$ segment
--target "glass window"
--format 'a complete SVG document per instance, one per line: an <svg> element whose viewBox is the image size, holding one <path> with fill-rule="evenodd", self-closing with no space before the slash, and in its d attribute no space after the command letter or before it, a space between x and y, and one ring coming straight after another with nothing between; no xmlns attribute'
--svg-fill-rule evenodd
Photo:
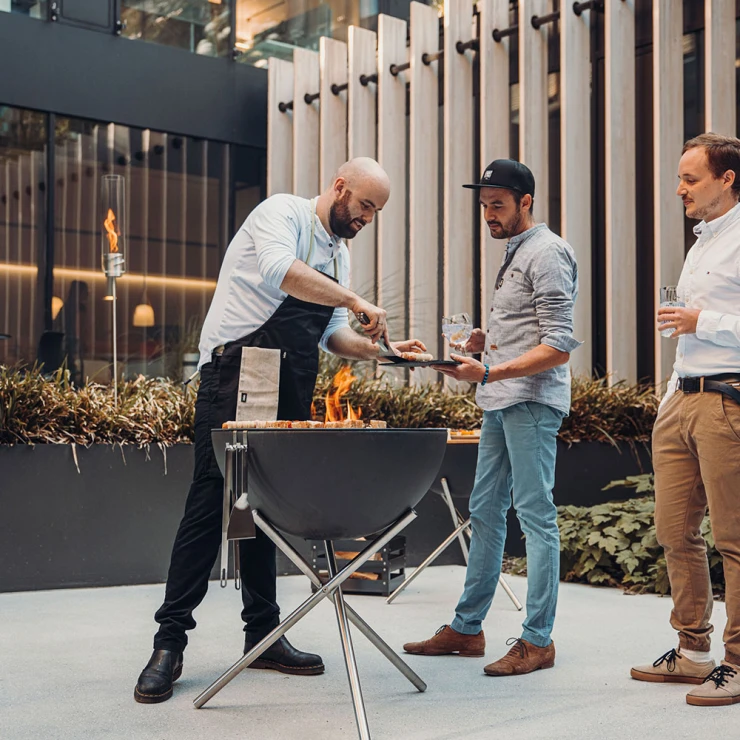
<svg viewBox="0 0 740 740"><path fill-rule="evenodd" d="M200 328L215 288L221 258L226 242L229 174L228 149L224 144L113 124L103 124L77 119L57 118L55 153L55 212L54 329L64 334L64 351L75 382L90 376L105 383L111 377L113 302L106 300L107 286L101 265L102 222L101 178L109 173L123 176L125 185L124 215L117 220L126 272L117 282L116 321L119 374L182 378L197 351Z"/></svg>
<svg viewBox="0 0 740 740"><path fill-rule="evenodd" d="M292 51L296 46L318 50L320 36L327 36L347 41L349 25L368 27L374 30L379 7L378 0L330 0L323 2L316 0L274 0L270 3L257 0L236 0L236 48L241 54L238 61L261 67L265 67L270 56L292 60ZM408 13L408 3L399 3L398 8Z"/></svg>
<svg viewBox="0 0 740 740"><path fill-rule="evenodd" d="M0 106L0 363L13 364L22 360L33 362L53 338L40 338L44 325L43 304L43 274L37 267L42 264L46 238L47 140L47 118L45 114L22 109Z"/></svg>
<svg viewBox="0 0 740 740"><path fill-rule="evenodd" d="M24 15L35 18L45 20L47 17L48 0L0 0L0 12L9 12Z"/></svg>
<svg viewBox="0 0 740 740"><path fill-rule="evenodd" d="M230 32L230 13L228 0L121 0L121 19L123 23L123 36L153 42L184 49L206 56L225 56L230 54L229 42Z"/></svg>

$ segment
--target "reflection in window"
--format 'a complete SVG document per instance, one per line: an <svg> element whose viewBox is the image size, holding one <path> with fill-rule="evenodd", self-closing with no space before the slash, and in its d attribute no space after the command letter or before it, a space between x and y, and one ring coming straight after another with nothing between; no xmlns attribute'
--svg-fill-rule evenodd
<svg viewBox="0 0 740 740"><path fill-rule="evenodd" d="M13 364L21 360L33 362L37 357L41 345L49 342L41 336L43 325L43 277L37 268L46 240L46 215L45 210L47 181L46 154L47 132L45 114L27 110L0 106L0 363Z"/></svg>
<svg viewBox="0 0 740 740"><path fill-rule="evenodd" d="M112 358L112 303L105 300L106 284L101 265L100 185L103 174L120 174L126 179L125 223L121 223L127 272L117 283L117 317L119 373L129 377L139 374L181 378L190 353L197 352L199 331L214 290L225 239L228 171L227 148L222 144L112 124L100 124L77 119L57 118L55 162L56 167L54 292L56 311L53 329L63 334L63 352L76 383L90 377L105 382L110 379Z"/></svg>
<svg viewBox="0 0 740 740"><path fill-rule="evenodd" d="M121 0L121 16L124 26L122 35L129 38L139 39L184 49L206 56L225 56L229 54L230 19L229 0Z"/></svg>
<svg viewBox="0 0 740 740"><path fill-rule="evenodd" d="M318 50L320 36L327 36L346 41L350 24L374 29L379 6L377 0L329 0L325 2L318 0L276 0L262 3L251 0L236 0L236 49L242 53L238 61L261 67L265 67L270 56L292 60L292 51L295 46Z"/></svg>
<svg viewBox="0 0 740 740"><path fill-rule="evenodd" d="M44 20L47 18L47 12L48 0L0 0L0 12L8 12L25 15L31 17Z"/></svg>

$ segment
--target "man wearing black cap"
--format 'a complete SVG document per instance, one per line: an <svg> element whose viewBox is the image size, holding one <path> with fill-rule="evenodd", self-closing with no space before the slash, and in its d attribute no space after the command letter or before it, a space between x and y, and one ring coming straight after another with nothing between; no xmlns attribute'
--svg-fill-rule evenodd
<svg viewBox="0 0 740 740"><path fill-rule="evenodd" d="M555 650L551 635L554 621L559 577L559 534L552 494L554 482L557 432L570 407L569 354L581 344L572 336L574 303L577 295L577 267L572 247L532 217L535 185L532 173L525 165L512 160L496 160L486 168L479 183L464 186L476 189L493 239L508 239L505 255L494 288L486 330L475 329L465 347L466 352L482 355L480 362L468 356L451 355L462 364L437 368L454 379L478 383L477 402L484 409L475 483L470 499L472 535L465 587L453 621L439 630L430 640L403 645L406 652L423 655L483 656L486 650L482 623L490 607L500 575L506 531L506 515L512 501L526 538L528 573L527 613L521 636L507 642L513 646L503 658L485 667L485 673L493 676L516 675L554 666Z"/></svg>

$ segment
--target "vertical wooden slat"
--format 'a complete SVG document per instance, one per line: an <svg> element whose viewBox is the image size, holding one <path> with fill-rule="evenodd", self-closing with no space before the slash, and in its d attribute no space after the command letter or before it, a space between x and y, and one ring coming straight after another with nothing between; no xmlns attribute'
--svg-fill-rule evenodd
<svg viewBox="0 0 740 740"><path fill-rule="evenodd" d="M463 184L477 181L480 173L474 173L474 159L473 53L469 50L462 54L457 53L456 42L468 41L471 33L471 3L466 0L446 0L444 8L444 234L444 283L443 314L474 311L474 293L479 290L477 277L474 273L474 249L479 248L473 242L474 205L471 201L471 191L462 188Z"/></svg>
<svg viewBox="0 0 740 740"><path fill-rule="evenodd" d="M680 199L675 195L677 166L681 153L683 134L683 4L669 0L653 0L653 117L654 191L654 269L656 308L659 301L659 288L663 285L675 285L680 277L684 256L683 208ZM670 377L675 357L676 341L663 337L655 330L655 382L661 383ZM655 316L651 315L640 320L652 321ZM734 71L734 65L727 64Z"/></svg>
<svg viewBox="0 0 740 740"><path fill-rule="evenodd" d="M389 317L388 325L391 338L401 338L407 333L407 264L405 244L406 224L406 72L393 76L390 72L390 64L401 64L407 61L406 36L406 21L381 14L378 19L378 160L389 176L391 185L390 199L378 217L378 300L380 305L387 310Z"/></svg>
<svg viewBox="0 0 740 740"><path fill-rule="evenodd" d="M530 168L535 178L535 197L534 212L536 220L547 222L549 214L548 117L547 33L550 26L546 25L537 30L531 26L532 15L545 16L550 10L550 0L519 0L519 70L520 160ZM566 11L572 12L566 3Z"/></svg>
<svg viewBox="0 0 740 740"><path fill-rule="evenodd" d="M729 0L704 0L705 16L705 130L736 137L736 80L735 57L736 32L735 17L735 4Z"/></svg>
<svg viewBox="0 0 740 740"><path fill-rule="evenodd" d="M267 149L267 197L277 193L290 193L293 185L293 114L291 110L282 113L277 106L281 103L286 103L293 99L293 64L287 61L271 57L268 64Z"/></svg>
<svg viewBox="0 0 740 740"><path fill-rule="evenodd" d="M578 265L579 293L574 312L574 336L584 344L571 355L571 368L576 373L590 376L592 372L592 318L591 251L592 247L591 214L591 159L590 78L590 12L583 12L579 17L567 7L560 20L560 35L561 187L562 208L561 223L562 236L574 249Z"/></svg>
<svg viewBox="0 0 740 740"><path fill-rule="evenodd" d="M293 194L310 199L319 193L319 103L318 99L309 104L305 102L304 95L319 92L319 53L297 47L293 53L294 80L293 97Z"/></svg>
<svg viewBox="0 0 740 740"><path fill-rule="evenodd" d="M480 165L481 172L492 160L510 157L510 107L509 68L510 38L505 36L501 42L495 42L492 37L493 28L506 29L509 24L509 0L479 0L480 24L479 44L480 94ZM493 240L481 208L480 225L480 243L481 285L480 289L481 325L485 331L496 276L501 264L505 247L504 240Z"/></svg>
<svg viewBox="0 0 740 740"><path fill-rule="evenodd" d="M418 2L412 2L410 8L410 48L409 197L409 336L422 340L436 358L442 350L440 338L440 311L438 281L440 257L438 189L439 167L439 60L426 65L421 61L422 54L437 52L439 44L439 22L436 10ZM411 382L418 383L437 380L437 374L430 371L412 373Z"/></svg>
<svg viewBox="0 0 740 740"><path fill-rule="evenodd" d="M321 192L329 186L336 171L347 160L347 94L346 90L334 95L331 90L332 85L341 85L347 82L347 44L327 37L320 37L320 73L319 178L319 188Z"/></svg>
<svg viewBox="0 0 740 740"><path fill-rule="evenodd" d="M635 68L635 25L634 0L624 0L617 2L606 2L605 7L606 186L606 360L610 383L623 379L633 383L637 378L636 343L636 214L634 199L625 195L634 192L635 148L635 105L634 90Z"/></svg>
<svg viewBox="0 0 740 740"><path fill-rule="evenodd" d="M360 81L361 75L377 74L377 38L374 32L351 25L349 29L348 48L349 55L348 120L348 159L363 156L377 158L377 133L376 110L377 84L373 83L362 85ZM352 264L351 277L353 290L373 303L376 299L376 221L368 225L352 240L351 247Z"/></svg>

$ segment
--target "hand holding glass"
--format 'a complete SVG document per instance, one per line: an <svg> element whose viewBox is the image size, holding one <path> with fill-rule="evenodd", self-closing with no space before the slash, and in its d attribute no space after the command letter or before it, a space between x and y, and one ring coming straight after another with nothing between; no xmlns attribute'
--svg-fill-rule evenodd
<svg viewBox="0 0 740 740"><path fill-rule="evenodd" d="M671 307L685 307L685 303L678 298L676 286L665 286L660 289L660 308ZM660 331L661 336L669 338L671 337L675 330L671 328ZM664 324L668 322L660 322Z"/></svg>
<svg viewBox="0 0 740 740"><path fill-rule="evenodd" d="M442 319L442 331L451 347L458 349L465 355L465 346L472 333L473 327L470 317L467 313L458 313Z"/></svg>

